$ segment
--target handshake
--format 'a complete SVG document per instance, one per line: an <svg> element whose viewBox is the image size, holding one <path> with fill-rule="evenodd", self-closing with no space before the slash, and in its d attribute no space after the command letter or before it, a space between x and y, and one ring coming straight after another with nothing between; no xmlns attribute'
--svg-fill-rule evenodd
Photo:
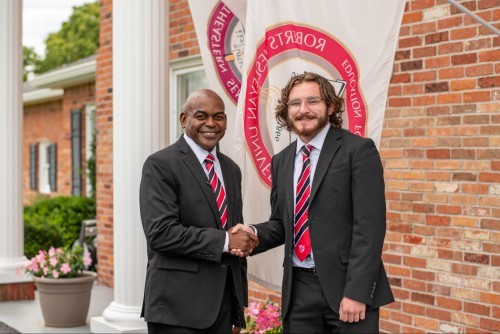
<svg viewBox="0 0 500 334"><path fill-rule="evenodd" d="M242 224L238 224L230 229L228 234L229 238L229 242L228 247L230 254L241 257L246 257L250 255L255 247L259 246L259 241L258 237L254 234L254 230L250 226L246 226Z"/></svg>

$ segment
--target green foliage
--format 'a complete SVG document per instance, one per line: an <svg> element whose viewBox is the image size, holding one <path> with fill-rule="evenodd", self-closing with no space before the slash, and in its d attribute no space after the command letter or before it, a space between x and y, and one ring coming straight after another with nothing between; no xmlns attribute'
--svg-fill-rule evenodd
<svg viewBox="0 0 500 334"><path fill-rule="evenodd" d="M31 257L37 254L39 250L47 249L51 247L62 247L69 246L79 238L80 229L82 220L95 218L96 211L95 206L95 199L84 197L57 197L53 198L40 199L31 205L24 207L24 223L25 255Z"/></svg>
<svg viewBox="0 0 500 334"><path fill-rule="evenodd" d="M63 22L61 29L55 33L51 33L45 41L46 47L46 53L45 57L41 62L35 72L39 74L61 66L95 54L98 50L99 44L99 17L100 5L97 0L96 2L73 7L73 12L68 21Z"/></svg>
<svg viewBox="0 0 500 334"><path fill-rule="evenodd" d="M29 47L23 46L23 67L24 69L23 80L26 81L28 72L27 69L30 69L27 67L31 67L31 71L32 71L36 70L39 65L41 61L41 57L36 52L33 47Z"/></svg>

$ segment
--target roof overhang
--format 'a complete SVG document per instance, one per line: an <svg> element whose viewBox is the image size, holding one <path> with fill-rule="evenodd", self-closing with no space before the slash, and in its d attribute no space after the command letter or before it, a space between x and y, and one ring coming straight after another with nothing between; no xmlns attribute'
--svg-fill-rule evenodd
<svg viewBox="0 0 500 334"><path fill-rule="evenodd" d="M23 102L25 106L35 104L43 103L57 100L61 100L64 94L64 89L52 89L44 88L46 89L41 89L24 93L23 94Z"/></svg>
<svg viewBox="0 0 500 334"><path fill-rule="evenodd" d="M57 70L42 74L35 77L30 80L31 85L41 88L47 88L60 89L78 85L95 81L96 61L94 58L93 60L71 66L61 68Z"/></svg>

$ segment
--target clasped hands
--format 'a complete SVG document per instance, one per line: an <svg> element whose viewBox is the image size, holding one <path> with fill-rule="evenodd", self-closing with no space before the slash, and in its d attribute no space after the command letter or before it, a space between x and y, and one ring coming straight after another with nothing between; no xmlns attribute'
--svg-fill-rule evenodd
<svg viewBox="0 0 500 334"><path fill-rule="evenodd" d="M230 229L228 234L229 238L229 242L228 247L231 255L242 257L246 257L250 255L255 247L259 246L259 241L258 237L254 234L254 230L250 227L242 224L238 224Z"/></svg>

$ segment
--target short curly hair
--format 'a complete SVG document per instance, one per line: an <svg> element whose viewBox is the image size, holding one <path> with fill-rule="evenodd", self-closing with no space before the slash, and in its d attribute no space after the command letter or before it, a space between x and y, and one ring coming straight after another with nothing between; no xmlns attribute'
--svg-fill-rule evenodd
<svg viewBox="0 0 500 334"><path fill-rule="evenodd" d="M293 87L298 84L306 82L315 82L319 85L321 97L325 102L327 107L333 106L334 112L329 117L329 121L334 128L341 128L342 124L342 117L344 102L343 98L339 97L336 93L331 83L325 78L315 73L307 72L306 73L292 77L281 91L281 97L279 100L275 110L275 116L278 124L290 131L292 130L291 126L288 121L288 107L289 95Z"/></svg>

